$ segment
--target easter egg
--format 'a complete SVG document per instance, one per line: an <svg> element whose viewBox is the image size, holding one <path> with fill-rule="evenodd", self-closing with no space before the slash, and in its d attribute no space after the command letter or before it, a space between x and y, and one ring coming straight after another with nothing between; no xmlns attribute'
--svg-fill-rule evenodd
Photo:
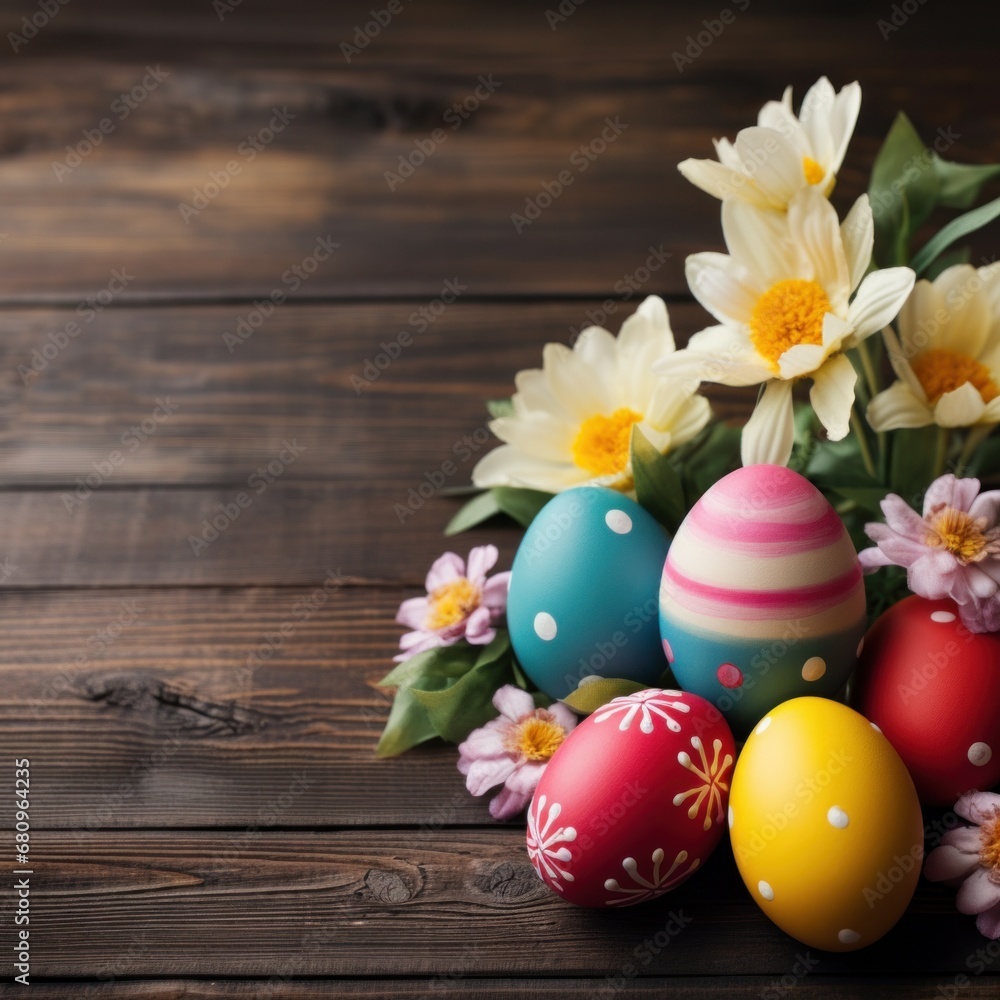
<svg viewBox="0 0 1000 1000"><path fill-rule="evenodd" d="M913 595L888 609L867 634L858 670L855 703L859 710L882 730L908 768L922 802L929 805L951 805L964 791L989 789L1000 782L1000 634L974 634L962 624L957 606L950 600L929 600Z"/></svg>
<svg viewBox="0 0 1000 1000"><path fill-rule="evenodd" d="M548 763L529 807L527 838L528 856L542 880L559 895L577 905L606 908L627 906L660 896L683 882L703 865L723 835L735 748L733 737L720 713L700 697L674 690L649 689L614 699L586 718L572 731Z"/></svg>
<svg viewBox="0 0 1000 1000"><path fill-rule="evenodd" d="M846 952L864 947L884 935L902 915L914 893L920 873L923 850L923 823L919 800L905 765L882 733L855 710L828 699L803 696L775 707L758 723L744 745L732 779L729 821L734 855L744 883L763 912L786 933L812 948Z"/></svg>
<svg viewBox="0 0 1000 1000"><path fill-rule="evenodd" d="M745 735L772 706L801 695L833 696L842 688L855 664L866 624L866 605L862 572L852 543L837 513L815 487L791 469L761 464L737 470L714 484L691 509L674 538L663 572L660 594L660 622L664 649L678 685L711 701L725 714L737 736Z"/></svg>
<svg viewBox="0 0 1000 1000"><path fill-rule="evenodd" d="M657 590L669 542L667 533L644 508L619 492L600 487L580 487L563 492L547 503L530 525L514 558L507 607L507 619L514 651L527 676L550 697L561 698L574 690L585 676L596 675L629 679L648 685L655 684L667 668L659 637L657 618Z"/></svg>

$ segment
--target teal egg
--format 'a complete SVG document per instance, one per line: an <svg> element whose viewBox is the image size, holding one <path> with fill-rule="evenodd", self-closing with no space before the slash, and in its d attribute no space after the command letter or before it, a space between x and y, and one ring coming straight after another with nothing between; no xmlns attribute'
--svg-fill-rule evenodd
<svg viewBox="0 0 1000 1000"><path fill-rule="evenodd" d="M514 559L507 608L507 619L514 651L527 676L550 697L561 698L572 692L587 675L623 678L654 686L668 666L659 635L658 598L660 580L670 541L669 535L644 508L621 493L602 487L584 486L558 493L538 514L526 532Z"/></svg>

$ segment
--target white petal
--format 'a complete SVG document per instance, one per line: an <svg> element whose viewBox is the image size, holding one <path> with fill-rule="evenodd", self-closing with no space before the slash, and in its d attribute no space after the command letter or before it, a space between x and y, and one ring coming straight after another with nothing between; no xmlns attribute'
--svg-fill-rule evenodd
<svg viewBox="0 0 1000 1000"><path fill-rule="evenodd" d="M902 354L907 360L911 360L918 354L934 344L938 335L950 320L948 311L938 290L933 284L924 278L916 282L911 293L900 311L898 324L900 335Z"/></svg>
<svg viewBox="0 0 1000 1000"><path fill-rule="evenodd" d="M745 268L734 258L724 254L712 252L704 252L688 256L685 263L685 276L693 295L719 322L746 324L759 294Z"/></svg>
<svg viewBox="0 0 1000 1000"><path fill-rule="evenodd" d="M697 436L706 426L712 415L711 404L705 396L695 395L688 398L676 414L672 415L670 423L673 447L678 447Z"/></svg>
<svg viewBox="0 0 1000 1000"><path fill-rule="evenodd" d="M779 372L781 378L787 380L811 374L821 368L827 356L827 351L822 345L806 344L798 344L785 351L779 359Z"/></svg>
<svg viewBox="0 0 1000 1000"><path fill-rule="evenodd" d="M903 428L914 428L923 427L933 423L933 414L925 402L917 397L905 383L896 380L889 388L878 394L871 400L866 413L867 419L872 428L877 432L888 431Z"/></svg>
<svg viewBox="0 0 1000 1000"><path fill-rule="evenodd" d="M852 291L861 281L870 263L874 244L874 230L873 215L867 194L863 194L855 202L841 226L841 237L850 275L850 287Z"/></svg>
<svg viewBox="0 0 1000 1000"><path fill-rule="evenodd" d="M977 358L986 346L992 319L982 279L974 267L966 263L948 268L937 277L934 284L945 303L951 317L943 336L935 342L935 346L965 354Z"/></svg>
<svg viewBox="0 0 1000 1000"><path fill-rule="evenodd" d="M830 132L833 143L832 157L828 167L834 174L839 170L855 128L861 105L861 87L857 81L847 85L837 94L829 119Z"/></svg>
<svg viewBox="0 0 1000 1000"><path fill-rule="evenodd" d="M940 427L966 427L977 423L984 415L985 405L978 390L968 382L954 390L943 394L934 406L934 420Z"/></svg>
<svg viewBox="0 0 1000 1000"><path fill-rule="evenodd" d="M602 378L613 390L617 388L617 349L615 337L608 331L598 326L589 326L580 333L573 346L574 353Z"/></svg>
<svg viewBox="0 0 1000 1000"><path fill-rule="evenodd" d="M884 327L895 318L913 287L915 275L909 267L894 267L871 272L862 282L850 307L847 318L854 330L854 341L859 341Z"/></svg>
<svg viewBox="0 0 1000 1000"><path fill-rule="evenodd" d="M813 375L814 382L810 392L810 400L817 416L825 428L830 441L842 440L848 434L850 427L850 417L855 395L854 387L857 380L855 369L845 354L836 354Z"/></svg>
<svg viewBox="0 0 1000 1000"><path fill-rule="evenodd" d="M503 445L484 456L473 470L472 478L475 485L482 488L497 486L510 486L530 488L553 493L589 482L591 478L587 472L573 465L547 462L527 456L511 446Z"/></svg>
<svg viewBox="0 0 1000 1000"><path fill-rule="evenodd" d="M777 208L783 207L802 186L804 182L801 159L792 145L773 129L751 126L740 131L735 142L735 147L743 162L751 169L754 183Z"/></svg>
<svg viewBox="0 0 1000 1000"><path fill-rule="evenodd" d="M830 118L835 102L835 91L829 80L824 75L807 92L800 107L799 118L810 143L813 158L823 166L829 164L833 157L834 147L830 132Z"/></svg>
<svg viewBox="0 0 1000 1000"><path fill-rule="evenodd" d="M650 403L644 424L660 430L669 430L675 438L687 439L696 435L707 421L710 414L710 405L705 397L695 394L699 385L693 381L663 378L659 382Z"/></svg>
<svg viewBox="0 0 1000 1000"><path fill-rule="evenodd" d="M575 352L561 344L550 343L545 345L543 352L543 364L550 391L573 418L581 422L597 412L610 413L615 409L613 394L604 373L592 368Z"/></svg>
<svg viewBox="0 0 1000 1000"><path fill-rule="evenodd" d="M660 358L675 351L675 343L665 305L657 296L650 296L639 307L635 313L624 321L617 339L618 363L618 376L620 397L618 405L627 406L644 414L656 386L657 380L653 372L653 365Z"/></svg>
<svg viewBox="0 0 1000 1000"><path fill-rule="evenodd" d="M761 294L779 280L795 276L798 257L790 236L787 219L784 213L762 209L730 199L722 204L722 223L725 240L734 260L742 266L750 276L750 283Z"/></svg>
<svg viewBox="0 0 1000 1000"><path fill-rule="evenodd" d="M910 365L910 361L891 326L886 326L882 333L890 363L900 381L904 383L918 400L925 403L927 398L923 387Z"/></svg>
<svg viewBox="0 0 1000 1000"><path fill-rule="evenodd" d="M758 116L758 125L772 129L780 134L789 144L793 146L800 157L809 155L811 151L798 119L788 105L777 101L769 101L762 108Z"/></svg>
<svg viewBox="0 0 1000 1000"><path fill-rule="evenodd" d="M822 342L828 352L832 349L839 349L845 341L852 337L853 331L849 323L832 313L826 313L823 322Z"/></svg>
<svg viewBox="0 0 1000 1000"><path fill-rule="evenodd" d="M774 374L752 347L747 339L728 327L722 325L707 328L691 337L688 349L662 359L654 365L654 372L674 378L680 377L720 383L735 386L753 385L770 379Z"/></svg>
<svg viewBox="0 0 1000 1000"><path fill-rule="evenodd" d="M713 142L719 162L728 168L735 171L741 171L742 167L742 163L733 145L728 139L723 138L721 139L714 139Z"/></svg>
<svg viewBox="0 0 1000 1000"><path fill-rule="evenodd" d="M767 205L771 202L761 193L746 174L729 168L715 161L706 159L687 159L678 164L678 169L687 180L702 190L719 199L739 198L763 205Z"/></svg>
<svg viewBox="0 0 1000 1000"><path fill-rule="evenodd" d="M572 444L578 430L549 413L536 411L523 418L515 417L498 418L490 423L490 428L501 441L513 446L525 454L540 459L557 462L566 462L571 454Z"/></svg>
<svg viewBox="0 0 1000 1000"><path fill-rule="evenodd" d="M548 412L557 411L569 415L551 392L546 375L542 369L531 369L519 371L515 377L516 391L512 400L516 411L520 414L528 411L539 410Z"/></svg>
<svg viewBox="0 0 1000 1000"><path fill-rule="evenodd" d="M788 220L792 240L799 247L810 266L808 271L800 268L798 277L815 280L826 290L833 311L841 316L846 310L850 293L850 274L841 238L838 216L831 203L820 193L813 188L805 188L789 203Z"/></svg>
<svg viewBox="0 0 1000 1000"><path fill-rule="evenodd" d="M786 465L791 453L794 441L794 426L792 400L792 386L790 382L774 380L768 383L751 417L742 432L741 451L743 465L766 464Z"/></svg>

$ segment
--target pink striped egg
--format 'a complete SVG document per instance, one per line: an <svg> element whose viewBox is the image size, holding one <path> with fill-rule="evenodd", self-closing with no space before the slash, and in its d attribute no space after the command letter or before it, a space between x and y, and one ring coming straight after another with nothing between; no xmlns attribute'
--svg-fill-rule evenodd
<svg viewBox="0 0 1000 1000"><path fill-rule="evenodd" d="M665 652L680 686L712 702L726 716L736 735L745 735L773 706L792 698L805 695L836 696L856 663L867 622L864 582L856 551L840 519L823 495L802 476L782 466L758 465L737 470L712 486L690 511L675 536L665 564L660 591L660 628Z"/></svg>

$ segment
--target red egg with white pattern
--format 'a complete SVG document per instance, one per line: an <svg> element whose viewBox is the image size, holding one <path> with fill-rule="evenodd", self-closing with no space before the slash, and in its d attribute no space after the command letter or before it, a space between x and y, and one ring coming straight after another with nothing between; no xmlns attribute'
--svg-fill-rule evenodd
<svg viewBox="0 0 1000 1000"><path fill-rule="evenodd" d="M687 692L650 689L612 700L585 719L572 731L547 765L528 811L527 852L539 876L559 895L577 905L606 908L632 905L660 896L680 884L703 866L725 832L730 779L735 758L734 737L720 712L705 699Z"/></svg>
<svg viewBox="0 0 1000 1000"><path fill-rule="evenodd" d="M885 611L866 635L858 670L854 701L858 711L880 728L908 768L924 805L951 805L964 791L989 789L1000 781L1000 633L972 634L961 622L958 607L949 599L932 601L912 595Z"/></svg>

